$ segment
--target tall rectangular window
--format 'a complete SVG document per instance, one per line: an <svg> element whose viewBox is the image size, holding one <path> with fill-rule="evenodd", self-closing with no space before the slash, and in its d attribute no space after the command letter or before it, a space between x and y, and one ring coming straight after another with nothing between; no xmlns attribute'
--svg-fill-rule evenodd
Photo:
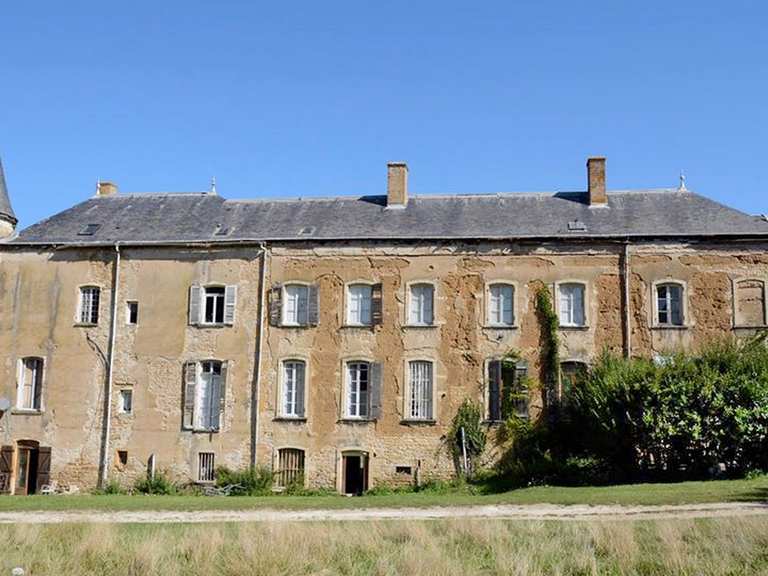
<svg viewBox="0 0 768 576"><path fill-rule="evenodd" d="M432 325L434 320L433 315L433 310L434 288L431 284L415 284L410 286L410 291L409 298L410 302L409 315L409 324L413 325L422 326Z"/></svg>
<svg viewBox="0 0 768 576"><path fill-rule="evenodd" d="M225 287L222 286L204 287L204 324L224 324L225 297Z"/></svg>
<svg viewBox="0 0 768 576"><path fill-rule="evenodd" d="M119 397L119 409L120 413L128 414L132 413L132 390L128 389L120 390Z"/></svg>
<svg viewBox="0 0 768 576"><path fill-rule="evenodd" d="M282 416L287 417L300 418L304 417L305 413L304 401L305 395L305 361L291 360L283 362L282 404Z"/></svg>
<svg viewBox="0 0 768 576"><path fill-rule="evenodd" d="M284 325L293 326L303 326L308 324L309 296L309 286L297 284L289 284L284 287L283 317L282 320Z"/></svg>
<svg viewBox="0 0 768 576"><path fill-rule="evenodd" d="M680 284L670 284L657 285L657 320L659 325L676 326L683 326L683 305L682 301L683 295L683 289Z"/></svg>
<svg viewBox="0 0 768 576"><path fill-rule="evenodd" d="M361 325L366 326L372 324L372 286L364 284L357 284L348 286L347 305L347 323L350 325Z"/></svg>
<svg viewBox="0 0 768 576"><path fill-rule="evenodd" d="M213 482L215 479L215 455L211 452L200 452L198 455L198 482Z"/></svg>
<svg viewBox="0 0 768 576"><path fill-rule="evenodd" d="M506 284L491 284L488 290L488 324L492 326L512 326L514 323L514 286Z"/></svg>
<svg viewBox="0 0 768 576"><path fill-rule="evenodd" d="M409 364L409 384L407 414L409 419L420 420L433 420L433 363L428 361L411 361Z"/></svg>
<svg viewBox="0 0 768 576"><path fill-rule="evenodd" d="M100 290L98 287L89 286L80 288L80 298L78 320L80 324L98 324L99 318L99 312Z"/></svg>
<svg viewBox="0 0 768 576"><path fill-rule="evenodd" d="M577 327L585 325L585 311L584 298L585 288L583 284L575 283L568 283L564 284L560 284L558 289L559 309L559 322L561 326L570 327Z"/></svg>
<svg viewBox="0 0 768 576"><path fill-rule="evenodd" d="M347 364L347 405L346 416L352 418L368 418L370 414L370 364L366 362L351 362Z"/></svg>
<svg viewBox="0 0 768 576"><path fill-rule="evenodd" d="M17 408L28 410L41 410L41 403L43 379L43 359L34 357L23 358L20 362L20 372L17 387Z"/></svg>
<svg viewBox="0 0 768 576"><path fill-rule="evenodd" d="M220 399L221 385L221 362L215 361L205 361L201 363L201 371L197 393L196 412L196 420L200 429L207 430L217 429L219 424Z"/></svg>

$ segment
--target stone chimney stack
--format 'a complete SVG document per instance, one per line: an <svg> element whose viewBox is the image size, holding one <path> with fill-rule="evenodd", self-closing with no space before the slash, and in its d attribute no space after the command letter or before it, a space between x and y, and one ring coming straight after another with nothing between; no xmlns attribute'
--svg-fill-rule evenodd
<svg viewBox="0 0 768 576"><path fill-rule="evenodd" d="M117 185L111 182L105 181L99 181L97 188L97 197L104 197L116 195L118 191Z"/></svg>
<svg viewBox="0 0 768 576"><path fill-rule="evenodd" d="M388 162L387 193L387 208L406 208L408 201L408 190L407 186L408 170L406 162Z"/></svg>
<svg viewBox="0 0 768 576"><path fill-rule="evenodd" d="M603 206L607 205L606 183L605 169L606 171L606 161L605 157L591 157L587 159L588 179L588 184L589 206Z"/></svg>

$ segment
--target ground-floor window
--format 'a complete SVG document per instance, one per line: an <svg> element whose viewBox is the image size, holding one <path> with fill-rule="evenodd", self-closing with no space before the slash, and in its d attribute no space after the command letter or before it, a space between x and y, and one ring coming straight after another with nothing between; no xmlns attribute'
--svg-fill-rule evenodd
<svg viewBox="0 0 768 576"><path fill-rule="evenodd" d="M276 472L276 484L281 487L293 485L303 485L304 480L305 454L302 449L286 448L278 451L278 468Z"/></svg>
<svg viewBox="0 0 768 576"><path fill-rule="evenodd" d="M203 482L213 482L215 479L215 458L214 453L208 452L200 452L198 455L198 481Z"/></svg>
<svg viewBox="0 0 768 576"><path fill-rule="evenodd" d="M486 418L490 421L502 421L513 415L522 418L527 418L529 413L529 393L527 385L527 364L523 361L517 361L510 359L502 359L500 360L489 360L488 365L486 404Z"/></svg>

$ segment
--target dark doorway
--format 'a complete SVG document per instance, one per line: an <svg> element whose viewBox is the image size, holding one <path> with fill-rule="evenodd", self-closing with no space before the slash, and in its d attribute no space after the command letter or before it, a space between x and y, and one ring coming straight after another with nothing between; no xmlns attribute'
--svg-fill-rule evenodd
<svg viewBox="0 0 768 576"><path fill-rule="evenodd" d="M364 453L351 453L343 455L343 476L344 482L342 490L344 494L355 495L361 495L368 489L368 468L367 455Z"/></svg>
<svg viewBox="0 0 768 576"><path fill-rule="evenodd" d="M19 495L30 495L39 492L41 487L50 482L51 447L39 447L37 443L32 441L21 441L18 445L14 494Z"/></svg>

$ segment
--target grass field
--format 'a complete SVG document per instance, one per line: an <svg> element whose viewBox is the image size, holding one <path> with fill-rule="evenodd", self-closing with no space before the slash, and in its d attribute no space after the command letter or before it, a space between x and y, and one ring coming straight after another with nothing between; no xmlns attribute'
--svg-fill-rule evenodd
<svg viewBox="0 0 768 576"><path fill-rule="evenodd" d="M184 525L135 526L95 525L0 526L0 574L9 574L13 567L22 566L28 575L82 576L95 575L175 576L296 575L397 575L444 576L478 574L545 575L745 575L768 574L768 518L741 519L602 522L523 522L467 520L458 521L292 524Z"/></svg>
<svg viewBox="0 0 768 576"><path fill-rule="evenodd" d="M107 495L5 497L0 497L0 511L52 510L226 510L263 508L284 509L326 509L377 507L411 507L498 504L625 504L687 504L711 502L762 501L768 500L768 476L751 480L741 480L625 485L605 487L535 487L494 494L480 495L463 492L426 492L355 497L351 498L339 496L294 496L234 497Z"/></svg>

